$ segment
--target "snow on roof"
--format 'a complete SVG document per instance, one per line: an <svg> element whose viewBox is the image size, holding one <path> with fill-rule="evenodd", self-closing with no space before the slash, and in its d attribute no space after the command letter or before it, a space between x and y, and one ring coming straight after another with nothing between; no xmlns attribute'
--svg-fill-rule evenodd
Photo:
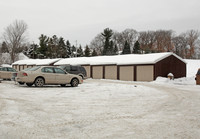
<svg viewBox="0 0 200 139"><path fill-rule="evenodd" d="M110 65L114 64L119 65L124 65L143 64L154 64L163 59L171 55L173 55L185 63L187 62L175 54L170 52L164 52L166 53L161 53L143 54L131 54L123 55L105 56L87 57L80 57L61 59L29 59L16 61L13 65L49 65L54 63L54 65L64 65L68 64L73 65Z"/></svg>
<svg viewBox="0 0 200 139"><path fill-rule="evenodd" d="M54 63L58 61L59 60L61 59L27 59L25 60L20 60L13 63L12 65L49 65Z"/></svg>
<svg viewBox="0 0 200 139"><path fill-rule="evenodd" d="M124 55L106 56L86 57L70 58L60 60L53 65L63 65L67 64L76 65L107 65L112 64L123 65L140 64L154 64L163 59L171 55L173 55L185 63L186 63L184 60L175 54L170 52L164 52L166 53L161 53L143 54L130 54Z"/></svg>

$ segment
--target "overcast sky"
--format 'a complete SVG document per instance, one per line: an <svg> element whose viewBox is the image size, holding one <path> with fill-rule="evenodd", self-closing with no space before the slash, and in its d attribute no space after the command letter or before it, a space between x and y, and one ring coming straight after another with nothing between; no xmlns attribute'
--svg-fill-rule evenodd
<svg viewBox="0 0 200 139"><path fill-rule="evenodd" d="M85 45L90 43L93 38L104 29L108 27L117 31L122 31L129 27L138 31L142 31L164 29L171 29L179 33L192 29L200 30L200 0L0 0L0 34L2 34L5 28L16 20L24 20L28 25L28 29L29 41L32 42L39 43L38 39L41 34L44 34L50 37L54 35L60 36L74 44L77 39L79 45L80 44Z"/></svg>

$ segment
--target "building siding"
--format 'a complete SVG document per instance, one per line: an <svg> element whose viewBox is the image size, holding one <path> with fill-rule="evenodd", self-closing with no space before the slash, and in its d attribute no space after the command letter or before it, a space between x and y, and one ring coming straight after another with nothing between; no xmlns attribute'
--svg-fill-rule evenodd
<svg viewBox="0 0 200 139"><path fill-rule="evenodd" d="M174 56L172 55L160 61L155 64L155 69L154 73L155 71L154 79L155 79L159 76L163 77L167 77L168 73L172 73L174 76L174 78L177 78L186 77L186 63L185 63Z"/></svg>

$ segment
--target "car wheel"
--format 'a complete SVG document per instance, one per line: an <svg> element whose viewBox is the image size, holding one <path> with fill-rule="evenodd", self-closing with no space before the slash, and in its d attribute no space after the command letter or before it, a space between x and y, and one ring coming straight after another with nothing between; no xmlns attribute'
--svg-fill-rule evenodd
<svg viewBox="0 0 200 139"><path fill-rule="evenodd" d="M67 85L65 84L61 84L61 87L65 87Z"/></svg>
<svg viewBox="0 0 200 139"><path fill-rule="evenodd" d="M30 87L34 84L32 83L26 83L27 86Z"/></svg>
<svg viewBox="0 0 200 139"><path fill-rule="evenodd" d="M77 78L73 78L71 81L71 86L73 87L77 87L79 83L78 79Z"/></svg>
<svg viewBox="0 0 200 139"><path fill-rule="evenodd" d="M21 85L23 85L25 83L23 82L17 82Z"/></svg>
<svg viewBox="0 0 200 139"><path fill-rule="evenodd" d="M40 77L36 79L34 84L35 84L36 87L42 87L44 84L44 79Z"/></svg>

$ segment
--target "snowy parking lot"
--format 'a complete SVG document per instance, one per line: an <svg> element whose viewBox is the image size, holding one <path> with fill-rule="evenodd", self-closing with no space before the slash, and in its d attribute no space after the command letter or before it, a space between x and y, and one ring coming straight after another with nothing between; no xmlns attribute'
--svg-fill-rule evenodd
<svg viewBox="0 0 200 139"><path fill-rule="evenodd" d="M0 85L0 138L5 139L17 139L15 138L26 139L41 138L43 139L56 138L60 139L65 138L128 138L150 138L154 139L167 138L200 138L200 87L192 83L191 84L163 82L163 80L152 82L132 82L105 80L97 80L89 79L84 81L84 83L75 88L70 87L50 86L45 86L41 88L34 87L20 86L11 81L3 81Z"/></svg>

